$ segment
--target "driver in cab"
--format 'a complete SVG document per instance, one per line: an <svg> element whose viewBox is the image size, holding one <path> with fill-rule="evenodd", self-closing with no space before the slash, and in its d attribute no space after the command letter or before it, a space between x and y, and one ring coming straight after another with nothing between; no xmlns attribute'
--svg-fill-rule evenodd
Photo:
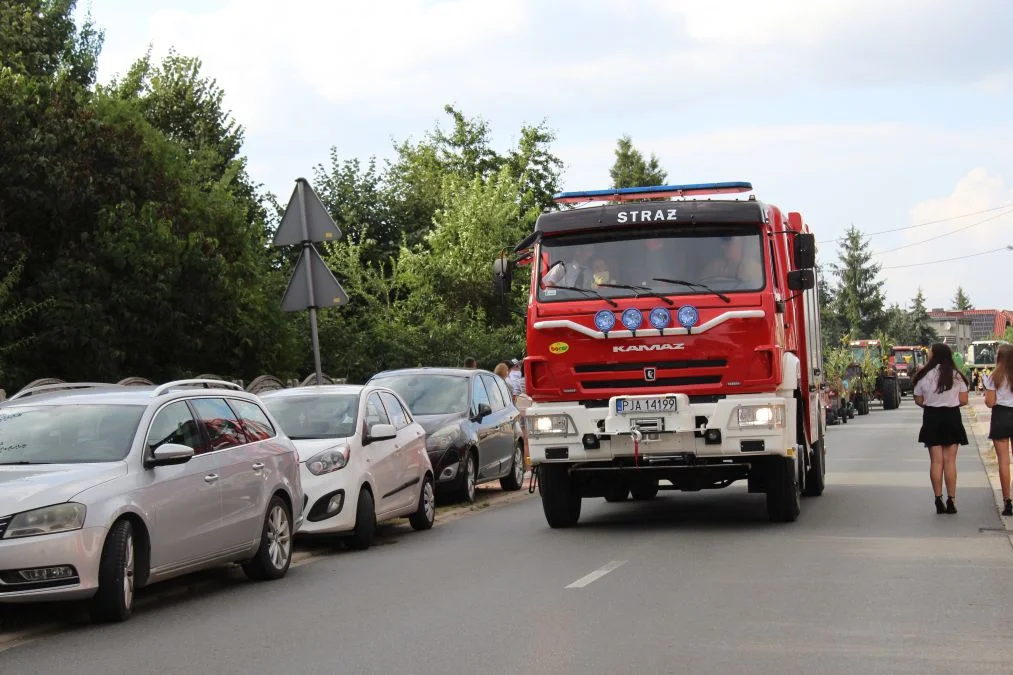
<svg viewBox="0 0 1013 675"><path fill-rule="evenodd" d="M595 274L591 266L591 259L594 253L594 247L590 244L584 244L576 248L573 255L573 259L569 261L558 260L543 278L543 284L548 287L555 286L591 289Z"/></svg>
<svg viewBox="0 0 1013 675"><path fill-rule="evenodd" d="M714 279L732 279L742 282L749 288L760 288L763 284L763 271L762 264L755 258L751 256L744 256L743 237L721 237L721 244L722 255L712 260L705 268L702 274L703 280Z"/></svg>

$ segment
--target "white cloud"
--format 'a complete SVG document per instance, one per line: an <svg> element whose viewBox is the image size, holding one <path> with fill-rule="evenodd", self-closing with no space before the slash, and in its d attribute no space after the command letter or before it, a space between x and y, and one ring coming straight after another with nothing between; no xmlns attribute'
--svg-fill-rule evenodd
<svg viewBox="0 0 1013 675"><path fill-rule="evenodd" d="M910 224L917 224L950 219L946 221L909 230L903 233L903 244L917 244L879 257L886 268L896 265L906 265L971 255L1013 244L1013 186L1007 185L1001 176L992 174L986 168L975 168L958 181L950 194L918 203L910 211ZM958 285L962 285L978 308L1013 308L1009 292L1011 282L1009 270L1013 267L1013 252L1001 251L986 255L964 258L945 263L885 270L891 297L911 298L919 285L924 290L930 307L948 307ZM979 212L1001 206L1010 207L985 213Z"/></svg>

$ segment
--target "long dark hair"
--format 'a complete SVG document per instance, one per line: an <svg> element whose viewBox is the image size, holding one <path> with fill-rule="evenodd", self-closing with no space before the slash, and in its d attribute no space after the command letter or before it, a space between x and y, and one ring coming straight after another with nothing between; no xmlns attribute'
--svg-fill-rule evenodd
<svg viewBox="0 0 1013 675"><path fill-rule="evenodd" d="M951 348L943 343L936 343L931 346L931 356L928 362L913 378L912 385L916 385L924 377L939 365L939 374L936 392L940 393L952 389L955 373L966 385L966 380L963 375L956 367Z"/></svg>
<svg viewBox="0 0 1013 675"><path fill-rule="evenodd" d="M996 364L992 376L992 381L996 389L1001 389L1004 385L1013 390L1013 345L1007 344L1001 344L998 348Z"/></svg>

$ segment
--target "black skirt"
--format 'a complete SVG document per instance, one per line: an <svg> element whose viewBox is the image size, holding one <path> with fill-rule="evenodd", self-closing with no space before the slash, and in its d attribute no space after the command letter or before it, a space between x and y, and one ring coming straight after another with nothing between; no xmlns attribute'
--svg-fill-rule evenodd
<svg viewBox="0 0 1013 675"><path fill-rule="evenodd" d="M999 405L995 405L992 409L990 426L988 438L992 440L1003 440L1013 437L1013 407Z"/></svg>
<svg viewBox="0 0 1013 675"><path fill-rule="evenodd" d="M918 439L925 447L958 445L968 445L968 439L962 423L962 419L959 407L933 407L925 406L923 410L923 420Z"/></svg>

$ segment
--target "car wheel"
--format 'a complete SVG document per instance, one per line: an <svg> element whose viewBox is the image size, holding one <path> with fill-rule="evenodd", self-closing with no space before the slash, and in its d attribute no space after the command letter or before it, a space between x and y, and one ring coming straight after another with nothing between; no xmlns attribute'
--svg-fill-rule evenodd
<svg viewBox="0 0 1013 675"><path fill-rule="evenodd" d="M291 563L293 542L293 533L291 513L287 504L279 495L274 495L269 503L264 522L260 545L253 559L243 565L244 572L252 580L260 581L278 579L286 574Z"/></svg>
<svg viewBox="0 0 1013 675"><path fill-rule="evenodd" d="M102 551L99 572L99 587L92 601L91 610L92 618L97 621L110 622L124 621L131 616L135 589L135 567L136 553L133 535L133 528L129 520L119 520L111 528Z"/></svg>
<svg viewBox="0 0 1013 675"><path fill-rule="evenodd" d="M647 501L655 499L659 492L659 485L657 480L651 480L643 483L634 485L631 489L632 498L636 501Z"/></svg>
<svg viewBox="0 0 1013 675"><path fill-rule="evenodd" d="M605 501L609 503L617 503L626 501L628 499L630 491L624 482L623 483L618 485L610 485L606 491L604 497Z"/></svg>
<svg viewBox="0 0 1013 675"><path fill-rule="evenodd" d="M522 488L525 468L524 467L523 446L517 445L514 450L510 472L509 474L500 480L501 488L507 491L515 491Z"/></svg>
<svg viewBox="0 0 1013 675"><path fill-rule="evenodd" d="M424 479L417 510L410 516L409 521L412 528L417 531L427 530L432 528L435 520L435 494L432 477L427 475Z"/></svg>
<svg viewBox="0 0 1013 675"><path fill-rule="evenodd" d="M474 452L468 450L464 460L464 467L461 478L461 485L459 489L459 497L463 502L472 503L475 501L477 480L477 464L475 460Z"/></svg>
<svg viewBox="0 0 1013 675"><path fill-rule="evenodd" d="M360 491L357 504L355 529L347 541L348 547L353 550L367 550L372 543L376 525L376 517L373 497L368 489L364 487Z"/></svg>

